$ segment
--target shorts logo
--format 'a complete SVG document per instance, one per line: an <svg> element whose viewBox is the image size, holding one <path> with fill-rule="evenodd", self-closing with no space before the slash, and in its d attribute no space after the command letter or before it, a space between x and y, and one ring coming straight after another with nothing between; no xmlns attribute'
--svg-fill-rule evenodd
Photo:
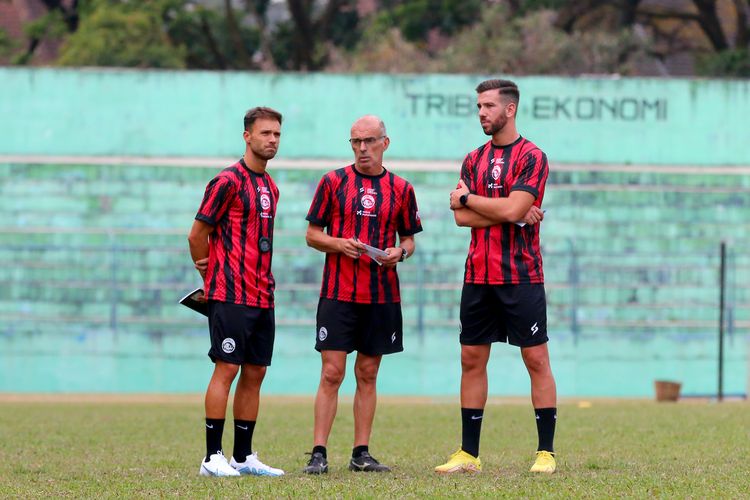
<svg viewBox="0 0 750 500"><path fill-rule="evenodd" d="M261 206L263 210L267 210L270 208L271 204L269 196L263 193L260 197Z"/></svg>
<svg viewBox="0 0 750 500"><path fill-rule="evenodd" d="M395 343L396 339L396 333L395 330L392 334L391 338L392 344Z"/></svg>
<svg viewBox="0 0 750 500"><path fill-rule="evenodd" d="M227 338L222 342L221 346L223 351L228 354L234 352L235 348L235 341L231 338Z"/></svg>
<svg viewBox="0 0 750 500"><path fill-rule="evenodd" d="M532 336L536 334L537 333L539 329L538 328L537 323L534 323L530 328Z"/></svg>
<svg viewBox="0 0 750 500"><path fill-rule="evenodd" d="M318 333L318 339L322 342L323 340L324 342L327 337L328 333L326 328L325 327L321 327Z"/></svg>
<svg viewBox="0 0 750 500"><path fill-rule="evenodd" d="M375 199L372 195L368 194L365 194L361 199L361 203L364 208L368 210L374 207L375 205Z"/></svg>

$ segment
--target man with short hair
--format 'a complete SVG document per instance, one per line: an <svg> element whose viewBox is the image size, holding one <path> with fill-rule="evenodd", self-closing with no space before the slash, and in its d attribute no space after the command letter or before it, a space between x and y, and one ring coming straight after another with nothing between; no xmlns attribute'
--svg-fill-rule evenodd
<svg viewBox="0 0 750 500"><path fill-rule="evenodd" d="M492 139L467 155L463 163L459 185L450 195L450 204L457 225L471 227L471 242L466 263L460 310L462 444L446 463L435 468L437 473L480 472L479 437L488 390L487 367L492 342L506 342L518 346L531 380L531 396L538 430L538 448L531 472L553 473L556 468L553 445L556 419L556 388L549 361L544 281L539 240L539 222L544 218L541 208L548 172L547 156L536 146L518 134L515 122L519 98L517 84L507 80L487 80L476 88L479 119L484 132Z"/></svg>
<svg viewBox="0 0 750 500"><path fill-rule="evenodd" d="M215 365L205 398L207 452L198 472L204 476L237 476L246 474L261 476L281 476L283 471L263 464L252 450L252 438L258 413L260 388L267 368L271 363L275 334L274 301L274 279L271 271L273 227L279 190L266 170L267 162L276 156L279 145L282 117L280 113L268 107L256 107L245 113L243 138L247 146L242 159L221 172L209 182L189 236L190 252L196 267L204 280L211 344L208 354ZM234 449L231 461L227 462L222 450L222 438L228 397L231 385L239 371L240 375L234 395Z"/></svg>
<svg viewBox="0 0 750 500"><path fill-rule="evenodd" d="M308 245L326 254L321 291L317 312L317 339L315 347L321 354L322 366L320 382L315 402L313 447L309 461L303 472L309 474L322 474L328 471L326 446L337 408L339 388L344 378L347 354L357 350L354 368L357 384L354 400L354 443L349 469L353 471L387 472L391 470L369 454L369 442L376 405L376 381L382 355L403 351L399 281L395 267L415 252L414 235L422 230L414 190L407 181L385 169L382 163L383 155L390 143L382 120L375 116L368 115L356 120L351 129L350 142L355 158L354 164L327 173L319 183L306 219L310 222L306 236ZM379 255L365 245L386 251Z"/></svg>

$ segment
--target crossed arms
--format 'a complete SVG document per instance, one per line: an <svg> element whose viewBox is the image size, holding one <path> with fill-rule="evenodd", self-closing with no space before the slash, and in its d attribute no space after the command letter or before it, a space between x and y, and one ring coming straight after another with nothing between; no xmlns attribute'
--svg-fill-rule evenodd
<svg viewBox="0 0 750 500"><path fill-rule="evenodd" d="M450 193L450 207L453 211L455 221L458 226L477 228L483 228L502 223L513 223L522 221L529 225L539 223L544 217L542 210L533 205L536 196L528 192L519 190L511 192L507 198L488 198L471 193L462 179L458 187ZM466 206L461 204L460 197L464 194L468 195Z"/></svg>

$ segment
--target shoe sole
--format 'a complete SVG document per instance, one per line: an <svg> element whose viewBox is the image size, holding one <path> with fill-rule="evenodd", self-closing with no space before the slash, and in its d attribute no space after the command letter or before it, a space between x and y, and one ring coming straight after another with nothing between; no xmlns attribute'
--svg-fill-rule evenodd
<svg viewBox="0 0 750 500"><path fill-rule="evenodd" d="M348 470L355 472L373 472L377 473L390 472L392 471L389 469L383 469L379 470L375 469L368 470L360 468L359 467L350 465Z"/></svg>
<svg viewBox="0 0 750 500"><path fill-rule="evenodd" d="M462 473L473 474L477 474L481 472L481 470L475 466L458 466L451 469L445 470L435 470L436 473L446 475L444 474Z"/></svg>
<svg viewBox="0 0 750 500"><path fill-rule="evenodd" d="M320 475L329 473L327 468L321 471L311 471L305 470L301 471L305 474L312 475Z"/></svg>

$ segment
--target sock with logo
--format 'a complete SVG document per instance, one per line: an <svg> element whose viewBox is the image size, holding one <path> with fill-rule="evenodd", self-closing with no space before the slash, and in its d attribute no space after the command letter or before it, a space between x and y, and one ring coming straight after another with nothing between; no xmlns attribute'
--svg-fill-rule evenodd
<svg viewBox="0 0 750 500"><path fill-rule="evenodd" d="M363 452L369 452L369 448L368 445L361 445L353 448L352 457L352 458L356 458L360 456Z"/></svg>
<svg viewBox="0 0 750 500"><path fill-rule="evenodd" d="M207 462L210 456L222 450L222 438L225 419L213 419L205 418L206 436L206 443L207 449L206 460Z"/></svg>
<svg viewBox="0 0 750 500"><path fill-rule="evenodd" d="M556 407L550 408L539 408L534 410L535 412L538 435L538 451L545 451L554 452L553 443L557 416L556 411Z"/></svg>
<svg viewBox="0 0 750 500"><path fill-rule="evenodd" d="M319 452L322 454L324 459L327 459L327 450L325 446L323 446L317 445L313 447L312 452L313 454Z"/></svg>
<svg viewBox="0 0 750 500"><path fill-rule="evenodd" d="M481 426L484 409L479 409L461 408L462 422L462 442L461 449L465 452L475 457L479 457L479 446Z"/></svg>
<svg viewBox="0 0 750 500"><path fill-rule="evenodd" d="M235 419L234 422L234 441L233 456L235 460L240 463L245 462L248 455L252 454L252 438L254 429L256 422L254 421Z"/></svg>

